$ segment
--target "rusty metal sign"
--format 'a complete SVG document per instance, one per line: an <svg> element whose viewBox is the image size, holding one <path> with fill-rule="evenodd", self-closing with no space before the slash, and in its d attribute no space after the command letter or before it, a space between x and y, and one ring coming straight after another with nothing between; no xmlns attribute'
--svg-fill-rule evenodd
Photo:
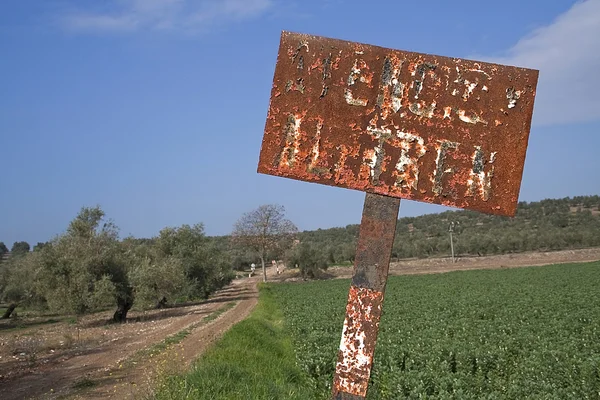
<svg viewBox="0 0 600 400"><path fill-rule="evenodd" d="M283 31L258 169L262 173L360 190L367 192L359 234L353 275L333 383L332 399L362 399L366 397L381 314L400 202L404 198L509 216L515 215L533 111L538 71L474 61L394 50L362 44Z"/></svg>
<svg viewBox="0 0 600 400"><path fill-rule="evenodd" d="M509 216L515 215L531 123L538 71L475 61L402 51L302 34L283 32L275 72L270 105L259 162L258 172L396 197Z"/></svg>

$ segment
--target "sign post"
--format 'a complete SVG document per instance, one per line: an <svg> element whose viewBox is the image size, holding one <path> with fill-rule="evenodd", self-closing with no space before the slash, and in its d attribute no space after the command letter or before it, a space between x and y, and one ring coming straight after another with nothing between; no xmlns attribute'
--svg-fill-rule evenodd
<svg viewBox="0 0 600 400"><path fill-rule="evenodd" d="M401 198L474 210L493 214L515 216L533 110L538 71L495 64L402 51L302 34L282 32L270 103L257 172L367 192L360 229L351 288L349 294L332 395L334 399L362 399L366 397Z"/></svg>

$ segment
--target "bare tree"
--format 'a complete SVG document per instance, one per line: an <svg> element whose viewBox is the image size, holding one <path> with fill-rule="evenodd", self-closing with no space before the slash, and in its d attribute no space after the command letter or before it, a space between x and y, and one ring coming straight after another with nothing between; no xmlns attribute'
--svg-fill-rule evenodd
<svg viewBox="0 0 600 400"><path fill-rule="evenodd" d="M261 261L263 274L263 281L267 281L265 262L268 254L273 253L280 253L292 244L298 229L291 221L285 218L285 210L282 205L262 205L258 208L243 215L235 224L232 234L232 241L236 246L248 248L256 253L259 257Z"/></svg>

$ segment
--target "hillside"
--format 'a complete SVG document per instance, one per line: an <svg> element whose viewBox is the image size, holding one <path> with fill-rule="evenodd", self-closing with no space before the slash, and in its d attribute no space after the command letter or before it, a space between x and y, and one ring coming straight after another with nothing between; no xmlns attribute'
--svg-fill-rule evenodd
<svg viewBox="0 0 600 400"><path fill-rule="evenodd" d="M419 257L446 256L450 254L449 228L451 222L455 222L454 243L457 255L486 255L535 251L562 250L600 246L600 196L580 196L572 198L552 199L535 202L519 202L517 214L514 218L495 216L469 211L451 211L414 217L405 217L398 220L396 236L392 257L398 259ZM324 252L330 264L351 261L360 225L349 225L344 228L318 229L320 230L300 232L300 241L310 244Z"/></svg>

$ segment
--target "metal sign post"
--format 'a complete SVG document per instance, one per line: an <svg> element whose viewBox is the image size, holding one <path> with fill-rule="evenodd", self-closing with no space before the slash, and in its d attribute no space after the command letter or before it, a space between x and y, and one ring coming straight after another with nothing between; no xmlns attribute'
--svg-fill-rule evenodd
<svg viewBox="0 0 600 400"><path fill-rule="evenodd" d="M366 395L378 332L390 260L394 239L400 203L400 199L375 194L367 193L365 199L357 246L353 276L348 298L345 318L333 385L333 399L361 399Z"/></svg>
<svg viewBox="0 0 600 400"><path fill-rule="evenodd" d="M400 202L403 198L496 214L513 216L516 210L529 134L538 75L536 70L389 49L368 45L283 31L281 40L258 169L262 173L359 190L367 192L358 242L354 270L334 380L333 397L337 399L361 399L366 397Z"/></svg>

